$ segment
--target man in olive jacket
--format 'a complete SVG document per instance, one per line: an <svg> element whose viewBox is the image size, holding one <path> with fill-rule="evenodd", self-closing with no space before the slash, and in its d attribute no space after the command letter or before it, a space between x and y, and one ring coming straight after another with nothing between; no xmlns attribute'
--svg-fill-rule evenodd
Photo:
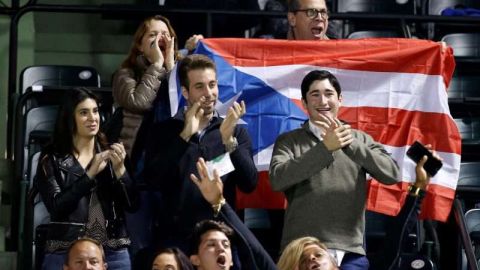
<svg viewBox="0 0 480 270"><path fill-rule="evenodd" d="M305 122L301 128L283 134L277 138L273 151L269 174L272 187L275 191L283 191L288 201L282 239L282 248L293 239L304 236L313 236L319 238L336 258L341 269L368 269L368 263L363 246L365 222L364 218L367 187L366 173L383 183L392 184L399 182L399 170L397 164L380 144L376 142L366 133L354 129L337 119L337 115L342 99L340 86L337 79L329 71L315 70L306 75L301 84L302 102L309 115L309 120Z"/></svg>

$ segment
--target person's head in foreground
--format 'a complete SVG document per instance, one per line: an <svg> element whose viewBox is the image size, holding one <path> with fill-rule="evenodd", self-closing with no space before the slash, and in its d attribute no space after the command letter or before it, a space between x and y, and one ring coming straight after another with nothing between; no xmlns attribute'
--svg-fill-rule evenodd
<svg viewBox="0 0 480 270"><path fill-rule="evenodd" d="M289 243L285 248L282 253L277 265L279 270L339 270L334 259L327 251L327 247L316 238L314 237L301 237Z"/></svg>
<svg viewBox="0 0 480 270"><path fill-rule="evenodd" d="M193 267L187 256L179 249L174 247L172 248L168 248L162 249L156 253L152 265L152 270L193 270Z"/></svg>
<svg viewBox="0 0 480 270"><path fill-rule="evenodd" d="M192 254L190 257L192 264L199 270L220 270L230 269L233 264L231 246L231 240L234 235L234 231L224 223L211 220L205 220L196 224L192 238Z"/></svg>
<svg viewBox="0 0 480 270"><path fill-rule="evenodd" d="M105 261L105 255L104 250L102 246L98 241L88 238L82 238L77 240L72 243L67 251L67 253L63 267L63 270L103 270L107 269L107 265Z"/></svg>

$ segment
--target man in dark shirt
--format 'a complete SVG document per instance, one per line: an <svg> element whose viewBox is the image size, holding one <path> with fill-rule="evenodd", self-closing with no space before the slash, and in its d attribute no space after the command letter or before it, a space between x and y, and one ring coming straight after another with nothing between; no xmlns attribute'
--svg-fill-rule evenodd
<svg viewBox="0 0 480 270"><path fill-rule="evenodd" d="M190 173L196 173L196 163L199 157L203 157L207 160L211 160L223 154L228 154L235 170L221 177L225 187L224 195L227 201L234 207L236 188L245 193L253 192L257 183L257 171L252 158L251 141L246 129L237 125L240 118L245 114L246 110L244 102L234 102L223 120L214 109L218 98L218 88L215 63L209 58L202 55L189 55L179 63L178 71L182 88L182 94L187 103L187 107L181 110L173 117L163 122L155 124L150 132L146 146L144 177L150 186L162 193L164 210L159 220L157 232L157 243L164 245L175 245L188 252L188 238L197 222L206 219L212 219L211 206L203 199L201 194L190 180Z"/></svg>

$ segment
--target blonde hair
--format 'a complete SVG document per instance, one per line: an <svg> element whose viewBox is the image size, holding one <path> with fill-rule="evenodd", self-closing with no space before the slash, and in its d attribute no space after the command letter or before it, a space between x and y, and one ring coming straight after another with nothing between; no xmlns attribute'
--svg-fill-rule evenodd
<svg viewBox="0 0 480 270"><path fill-rule="evenodd" d="M305 247L312 245L316 245L325 250L328 248L315 237L302 237L292 241L285 247L277 264L278 270L292 270L299 266Z"/></svg>

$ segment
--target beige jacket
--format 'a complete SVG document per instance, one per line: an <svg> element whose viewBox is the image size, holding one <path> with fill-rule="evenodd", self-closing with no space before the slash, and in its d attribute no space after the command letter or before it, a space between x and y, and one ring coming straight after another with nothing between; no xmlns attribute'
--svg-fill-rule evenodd
<svg viewBox="0 0 480 270"><path fill-rule="evenodd" d="M113 78L112 88L114 100L117 107L123 107L123 126L120 135L120 140L123 144L128 154L131 155L132 148L134 144L137 133L142 121L144 113L150 109L160 87L162 79L166 78L167 74L166 70L162 67L158 65L151 65L147 67L140 63L139 66L143 68L144 72L140 79L138 80L133 70L128 68L122 68L116 71Z"/></svg>

